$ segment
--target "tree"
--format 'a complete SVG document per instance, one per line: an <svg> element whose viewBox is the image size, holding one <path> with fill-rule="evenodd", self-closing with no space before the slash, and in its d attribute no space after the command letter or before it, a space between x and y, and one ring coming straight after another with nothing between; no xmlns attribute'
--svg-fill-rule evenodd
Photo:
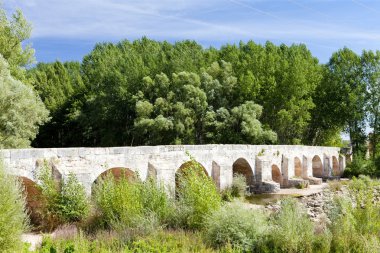
<svg viewBox="0 0 380 253"><path fill-rule="evenodd" d="M365 103L366 85L364 73L363 62L364 58L356 54L347 47L333 54L329 62L326 66L326 72L325 79L317 89L319 93L319 113L318 117L324 125L324 129L329 129L329 125L336 128L343 127L350 137L354 152L359 152L365 141Z"/></svg>
<svg viewBox="0 0 380 253"><path fill-rule="evenodd" d="M7 17L5 10L2 9L0 4L0 53L3 57L9 64L9 68L12 76L16 77L15 78L24 82L26 81L25 72L25 67L34 62L34 50L28 45L23 48L22 43L30 37L32 28L30 23L27 22L20 10L17 10L12 16L10 20Z"/></svg>
<svg viewBox="0 0 380 253"><path fill-rule="evenodd" d="M47 123L40 127L39 134L32 144L35 147L50 147L75 146L81 144L82 137L77 135L82 131L78 127L78 117L83 98L83 94L86 90L80 71L80 63L76 62L68 62L62 63L58 61L52 63L40 63L34 68L28 71L28 75L31 79L31 83L38 93L47 108L50 112L51 118Z"/></svg>
<svg viewBox="0 0 380 253"><path fill-rule="evenodd" d="M0 148L21 148L29 146L31 141L36 135L38 131L38 126L42 125L48 118L48 112L39 97L35 93L32 88L13 78L11 75L8 64L4 58L0 55L0 125Z"/></svg>
<svg viewBox="0 0 380 253"><path fill-rule="evenodd" d="M364 51L362 57L365 79L367 88L366 89L366 108L368 119L369 125L373 130L372 135L369 136L372 146L372 151L373 159L377 156L377 146L379 137L380 123L380 51L373 52L371 51Z"/></svg>

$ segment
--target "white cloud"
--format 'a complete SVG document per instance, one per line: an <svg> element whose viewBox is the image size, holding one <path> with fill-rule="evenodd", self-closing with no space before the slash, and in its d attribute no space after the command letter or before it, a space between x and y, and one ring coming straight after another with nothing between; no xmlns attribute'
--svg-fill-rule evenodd
<svg viewBox="0 0 380 253"><path fill-rule="evenodd" d="M275 8L271 9L262 7L268 1L220 0L187 0L150 0L133 1L111 0L17 0L5 0L4 3L7 9L21 8L34 27L33 38L62 38L93 39L102 41L146 36L164 39L190 39L214 41L257 39L280 40L287 42L301 42L312 43L320 47L329 47L330 42L346 44L355 41L361 42L366 41L373 43L380 41L380 33L351 25L337 22L333 24L323 19L312 20L309 16L321 11L314 7L309 7L307 2L299 6L292 4L298 0L288 1L287 9L280 12ZM303 16L294 17L282 16L293 10L304 12ZM325 6L332 2L312 1L314 4L319 3ZM273 3L279 5L282 1L269 1ZM330 12L329 16L335 17ZM308 7L311 15L308 15Z"/></svg>

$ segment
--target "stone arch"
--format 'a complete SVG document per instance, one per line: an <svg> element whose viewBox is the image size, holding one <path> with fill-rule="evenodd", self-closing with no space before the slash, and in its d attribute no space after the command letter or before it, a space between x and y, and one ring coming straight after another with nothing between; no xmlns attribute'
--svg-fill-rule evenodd
<svg viewBox="0 0 380 253"><path fill-rule="evenodd" d="M294 160L294 173L295 177L303 178L302 177L302 164L301 160L297 157L295 157Z"/></svg>
<svg viewBox="0 0 380 253"><path fill-rule="evenodd" d="M280 170L278 166L274 164L271 167L272 180L275 182L280 184L281 185L283 181L283 178Z"/></svg>
<svg viewBox="0 0 380 253"><path fill-rule="evenodd" d="M177 191L178 186L179 188L181 176L186 175L187 171L193 170L197 171L195 172L200 174L198 174L199 176L202 172L203 173L208 177L209 176L206 169L205 169L203 165L196 161L195 161L191 160L193 161L188 161L182 164L177 170L175 174L175 183L176 193Z"/></svg>
<svg viewBox="0 0 380 253"><path fill-rule="evenodd" d="M339 166L339 162L336 156L332 156L332 168L333 166L332 170L333 168L332 174L333 172L333 176L339 176L340 174Z"/></svg>
<svg viewBox="0 0 380 253"><path fill-rule="evenodd" d="M318 177L322 178L323 176L323 166L321 158L317 155L315 155L312 160L312 169L313 177Z"/></svg>
<svg viewBox="0 0 380 253"><path fill-rule="evenodd" d="M32 180L26 177L19 176L18 179L20 182L22 186L26 204L26 210L29 216L31 224L36 227L42 225L41 209L43 208L43 200L42 191L38 184Z"/></svg>
<svg viewBox="0 0 380 253"><path fill-rule="evenodd" d="M253 171L250 165L247 161L247 160L243 158L238 158L233 164L233 175L236 174L240 174L245 176L247 185L252 185L254 182L253 175Z"/></svg>
<svg viewBox="0 0 380 253"><path fill-rule="evenodd" d="M93 186L99 182L101 180L106 178L107 176L112 175L115 179L117 181L124 177L129 180L135 180L137 176L135 172L128 168L122 167L113 167L115 168L111 168L101 173L94 181L92 185Z"/></svg>

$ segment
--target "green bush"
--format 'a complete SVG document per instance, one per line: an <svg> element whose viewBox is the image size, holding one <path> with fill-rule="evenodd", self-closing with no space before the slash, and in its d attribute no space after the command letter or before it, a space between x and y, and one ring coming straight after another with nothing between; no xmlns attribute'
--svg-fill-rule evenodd
<svg viewBox="0 0 380 253"><path fill-rule="evenodd" d="M199 173L201 170L196 163L192 163L192 167L187 170L186 174L182 174L179 178L179 183L177 191L177 211L176 218L180 226L192 229L198 229L202 228L205 217L212 212L219 209L221 205L221 197L212 179L203 173Z"/></svg>
<svg viewBox="0 0 380 253"><path fill-rule="evenodd" d="M237 198L245 196L246 191L247 189L246 178L244 175L240 174L234 174L231 188L231 194L233 197L237 197Z"/></svg>
<svg viewBox="0 0 380 253"><path fill-rule="evenodd" d="M63 181L58 203L57 204L57 213L61 220L68 223L71 222L75 222L83 220L89 214L90 204L88 199L84 188L78 181L74 174L70 173L67 178Z"/></svg>
<svg viewBox="0 0 380 253"><path fill-rule="evenodd" d="M344 171L343 176L346 177L350 177L350 178L354 176L357 177L360 175L363 175L374 176L378 174L375 162L373 160L369 160L365 159L363 155L359 153L354 155L353 160L351 163L347 164L347 166Z"/></svg>
<svg viewBox="0 0 380 253"><path fill-rule="evenodd" d="M265 246L267 252L286 252L290 253L307 252L313 252L313 242L315 237L313 224L307 215L305 211L295 199L286 199L281 202L281 208L279 212L275 214L273 218L272 218L270 235Z"/></svg>
<svg viewBox="0 0 380 253"><path fill-rule="evenodd" d="M58 225L66 223L77 222L86 218L89 212L90 204L83 186L78 181L74 174L70 173L66 179L61 182L55 181L50 168L45 160L44 166L39 171L38 177L42 194L42 199L43 203L42 212L43 222L42 226L44 229L51 230L55 229Z"/></svg>
<svg viewBox="0 0 380 253"><path fill-rule="evenodd" d="M171 217L174 211L174 200L170 198L166 192L165 188L163 184L159 183L153 178L149 178L145 181L140 183L140 196L142 203L144 214L147 216L151 215L155 215L161 224L167 224L169 217Z"/></svg>
<svg viewBox="0 0 380 253"><path fill-rule="evenodd" d="M22 233L27 227L28 222L27 217L25 210L25 199L23 196L23 190L19 181L15 178L11 176L6 174L4 170L2 161L0 159L0 252L17 252L17 250L20 250L21 244L20 238Z"/></svg>
<svg viewBox="0 0 380 253"><path fill-rule="evenodd" d="M143 214L143 206L140 195L140 189L139 185L129 180L125 177L116 180L111 174L98 182L94 188L94 192L93 193L95 205L101 216L106 226L114 228L127 227L136 225L142 216Z"/></svg>
<svg viewBox="0 0 380 253"><path fill-rule="evenodd" d="M355 178L349 183L348 187L350 194L350 198L336 198L334 201L334 206L330 212L329 215L332 222L331 229L333 235L332 248L332 252L380 252L380 240L378 236L380 233L380 207L378 202L374 202L374 187L378 186L378 182L370 179L369 177L361 176L359 179Z"/></svg>
<svg viewBox="0 0 380 253"><path fill-rule="evenodd" d="M223 247L230 243L234 248L246 251L252 251L260 242L264 237L268 230L268 221L266 216L259 210L252 210L244 208L240 202L235 202L225 205L220 209L210 214L205 221L205 233L204 233L206 241L215 248Z"/></svg>

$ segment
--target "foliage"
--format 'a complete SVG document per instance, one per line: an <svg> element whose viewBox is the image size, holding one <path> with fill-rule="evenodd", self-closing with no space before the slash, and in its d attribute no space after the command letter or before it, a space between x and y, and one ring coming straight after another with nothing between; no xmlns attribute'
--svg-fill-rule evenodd
<svg viewBox="0 0 380 253"><path fill-rule="evenodd" d="M53 239L49 237L44 237L41 248L35 252L41 253L54 252L92 252L97 253L114 252L133 253L131 252L164 253L172 252L176 253L187 252L214 253L213 252L237 253L242 251L233 249L229 246L224 247L217 251L214 250L206 246L203 242L200 233L195 233L178 230L180 231L163 231L152 234L148 236L142 237L132 241L124 241L119 235L112 232L103 232L98 234L93 237L89 237L81 232L70 238L64 238Z"/></svg>
<svg viewBox="0 0 380 253"><path fill-rule="evenodd" d="M346 169L345 167L344 176L347 177L351 177L355 176L364 175L374 176L378 174L378 170L374 161L372 160L365 159L362 153L358 152L357 154L354 154L353 161L347 165Z"/></svg>
<svg viewBox="0 0 380 253"><path fill-rule="evenodd" d="M159 221L160 224L166 224L170 221L167 220L172 216L174 209L174 201L168 195L163 184L157 182L154 178L149 178L145 181L141 182L140 189L140 195L142 203L143 208L145 215L155 215Z"/></svg>
<svg viewBox="0 0 380 253"><path fill-rule="evenodd" d="M203 173L202 169L198 163L193 162L187 170L179 176L179 184L176 190L177 198L177 216L175 217L180 226L192 229L199 229L204 227L204 221L207 215L214 211L219 209L221 205L221 197L212 179Z"/></svg>
<svg viewBox="0 0 380 253"><path fill-rule="evenodd" d="M124 176L119 179L115 179L111 173L104 178L100 180L93 189L94 191L93 196L96 207L101 214L102 218L106 225L116 229L131 226L136 226L143 214L143 205L139 194L140 192L138 185L132 182Z"/></svg>
<svg viewBox="0 0 380 253"><path fill-rule="evenodd" d="M334 207L330 213L330 219L332 222L331 229L334 240L332 240L331 250L334 252L378 252L380 249L380 241L378 235L380 232L380 207L378 202L374 202L375 187L378 187L379 183L374 181L367 177L361 177L358 179L354 178L352 182L349 184L350 196L352 198L335 198Z"/></svg>
<svg viewBox="0 0 380 253"><path fill-rule="evenodd" d="M338 180L329 180L328 183L329 189L332 191L340 191L342 188L342 183Z"/></svg>
<svg viewBox="0 0 380 253"><path fill-rule="evenodd" d="M21 245L20 238L22 233L26 230L28 222L25 207L25 199L22 193L23 190L20 182L15 178L5 173L2 160L0 158L0 252L15 252L20 249Z"/></svg>
<svg viewBox="0 0 380 253"><path fill-rule="evenodd" d="M40 127L39 135L33 142L33 146L38 147L50 147L73 146L80 144L81 137L75 130L78 126L78 116L80 113L78 106L82 104L77 98L86 90L80 72L80 62L68 62L62 63L57 61L53 63L40 63L34 68L28 72L28 76L32 81L32 85L36 90L49 111L51 118L47 123Z"/></svg>
<svg viewBox="0 0 380 253"><path fill-rule="evenodd" d="M270 236L267 243L263 247L272 252L313 252L313 243L315 239L314 228L313 224L308 217L305 211L295 199L286 199L281 202L281 208L279 212L273 216L270 233L269 231Z"/></svg>
<svg viewBox="0 0 380 253"><path fill-rule="evenodd" d="M205 221L205 231L204 235L207 242L215 248L225 247L229 242L233 247L233 248L240 249L246 252L251 252L264 237L268 231L268 221L266 216L258 210L251 210L242 206L242 203L238 202L234 202L226 205L220 209L210 214Z"/></svg>
<svg viewBox="0 0 380 253"><path fill-rule="evenodd" d="M233 197L237 197L237 198L245 196L247 189L246 177L244 175L240 174L234 174L231 188L231 194Z"/></svg>
<svg viewBox="0 0 380 253"><path fill-rule="evenodd" d="M43 166L39 168L38 177L40 184L43 200L42 214L44 222L42 225L45 229L50 230L54 229L60 224L80 221L86 218L89 213L90 204L83 186L78 181L74 174L69 174L67 178L61 182L54 179L52 172L52 170L47 161L44 161Z"/></svg>
<svg viewBox="0 0 380 253"><path fill-rule="evenodd" d="M23 82L27 81L25 75L25 67L34 62L34 50L28 45L24 46L26 40L30 38L32 25L28 23L20 10L17 10L12 16L9 20L5 11L0 4L0 53L9 64L10 74L17 79Z"/></svg>
<svg viewBox="0 0 380 253"><path fill-rule="evenodd" d="M70 173L67 178L63 180L62 186L60 194L60 200L57 204L57 208L58 214L64 222L73 222L80 221L88 215L90 205L84 188L78 181L78 180L74 174Z"/></svg>
<svg viewBox="0 0 380 253"><path fill-rule="evenodd" d="M38 131L38 126L42 124L47 120L48 112L39 98L34 92L32 88L13 78L10 73L8 64L4 58L0 55L0 125L0 148L24 148L29 146L30 142L36 135Z"/></svg>

